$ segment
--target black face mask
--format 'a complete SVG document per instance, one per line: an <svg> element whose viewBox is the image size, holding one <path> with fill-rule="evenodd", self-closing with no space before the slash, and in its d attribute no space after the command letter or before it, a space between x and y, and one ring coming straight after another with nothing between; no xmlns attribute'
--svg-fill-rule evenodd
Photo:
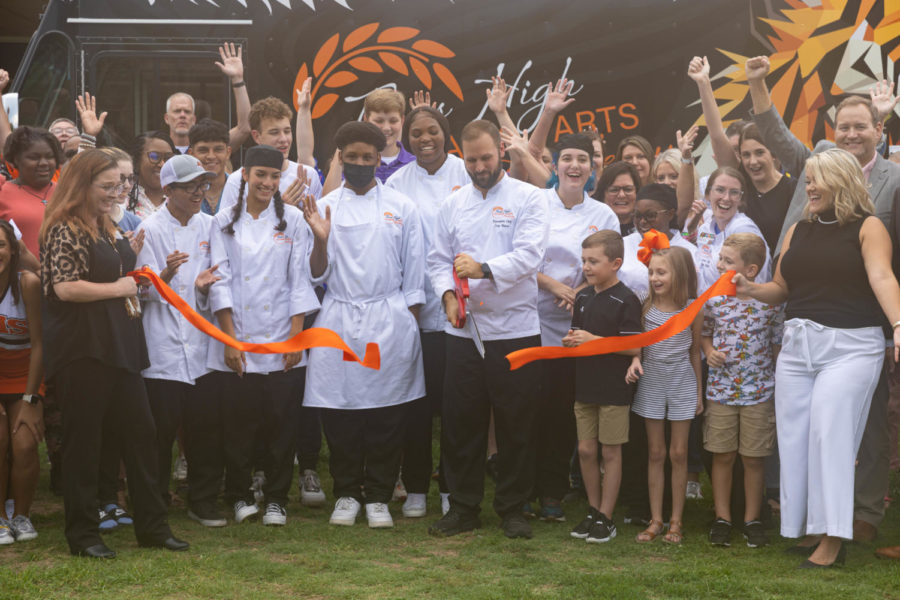
<svg viewBox="0 0 900 600"><path fill-rule="evenodd" d="M366 187L372 182L375 177L376 166L372 165L362 165L350 163L343 163L343 174L346 181L353 187L357 189L361 189Z"/></svg>

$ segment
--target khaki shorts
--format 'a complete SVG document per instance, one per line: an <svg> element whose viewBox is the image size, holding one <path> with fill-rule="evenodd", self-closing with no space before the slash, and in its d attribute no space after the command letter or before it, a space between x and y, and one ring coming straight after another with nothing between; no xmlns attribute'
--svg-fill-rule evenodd
<svg viewBox="0 0 900 600"><path fill-rule="evenodd" d="M575 402L574 407L578 440L598 440L601 444L610 445L624 444L628 442L630 411L630 406L614 406Z"/></svg>
<svg viewBox="0 0 900 600"><path fill-rule="evenodd" d="M774 400L747 406L731 406L709 401L705 406L706 417L704 423L704 446L707 451L714 453L727 453L737 451L740 455L750 457L764 457L772 454L775 444L776 434Z"/></svg>

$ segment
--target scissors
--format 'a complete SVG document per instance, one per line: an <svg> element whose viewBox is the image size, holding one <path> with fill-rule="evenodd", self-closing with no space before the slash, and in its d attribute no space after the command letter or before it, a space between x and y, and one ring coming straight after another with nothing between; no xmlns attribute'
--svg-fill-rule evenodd
<svg viewBox="0 0 900 600"><path fill-rule="evenodd" d="M485 358L485 350L483 342L478 329L474 315L468 308L468 300L470 296L468 278L458 276L455 268L453 268L453 275L455 286L455 295L459 306L457 320L455 324L456 328L466 328L469 332L481 357Z"/></svg>

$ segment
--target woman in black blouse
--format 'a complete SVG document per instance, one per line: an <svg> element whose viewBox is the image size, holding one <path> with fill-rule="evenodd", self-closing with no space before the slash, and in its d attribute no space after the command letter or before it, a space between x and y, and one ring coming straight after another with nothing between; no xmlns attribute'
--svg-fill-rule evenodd
<svg viewBox="0 0 900 600"><path fill-rule="evenodd" d="M811 553L803 568L828 567L844 561L845 541L853 538L854 465L872 398L883 363L885 314L893 325L894 361L900 352L900 289L891 269L891 240L885 226L874 214L863 173L856 158L844 150L833 149L811 156L806 165L807 218L789 229L781 249L781 257L772 283L752 284L739 274L734 279L738 292L771 304L786 302L783 346L777 362L775 395L778 441L781 457L781 534L786 537L806 536L794 550L798 553Z"/></svg>
<svg viewBox="0 0 900 600"><path fill-rule="evenodd" d="M134 267L136 257L127 240L118 232L109 216L121 187L116 161L98 149L79 153L66 168L46 212L40 234L44 296L44 321L45 375L55 379L63 410L63 483L67 540L72 554L100 558L113 558L116 554L103 543L98 532L97 486L103 426L108 414L124 439L123 450L130 496L135 515L135 532L140 545L185 550L189 544L173 537L166 520L166 508L158 492L154 425L140 371L149 365L134 280L124 275Z"/></svg>

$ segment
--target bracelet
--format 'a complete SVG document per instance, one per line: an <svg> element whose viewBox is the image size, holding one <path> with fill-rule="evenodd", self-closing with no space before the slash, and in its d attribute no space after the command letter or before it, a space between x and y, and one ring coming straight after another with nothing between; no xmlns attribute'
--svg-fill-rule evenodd
<svg viewBox="0 0 900 600"><path fill-rule="evenodd" d="M682 163L687 164L693 164L693 162L692 158L688 158L682 157L681 159Z"/></svg>
<svg viewBox="0 0 900 600"><path fill-rule="evenodd" d="M82 140L87 141L94 143L96 143L96 137L92 135L83 132L79 134L79 136Z"/></svg>
<svg viewBox="0 0 900 600"><path fill-rule="evenodd" d="M892 323L892 329L896 330L899 326L900 328L900 320L896 321L897 322Z"/></svg>
<svg viewBox="0 0 900 600"><path fill-rule="evenodd" d="M231 86L233 89L236 88L244 87L246 85L245 81L241 81L237 83L232 83Z"/></svg>

